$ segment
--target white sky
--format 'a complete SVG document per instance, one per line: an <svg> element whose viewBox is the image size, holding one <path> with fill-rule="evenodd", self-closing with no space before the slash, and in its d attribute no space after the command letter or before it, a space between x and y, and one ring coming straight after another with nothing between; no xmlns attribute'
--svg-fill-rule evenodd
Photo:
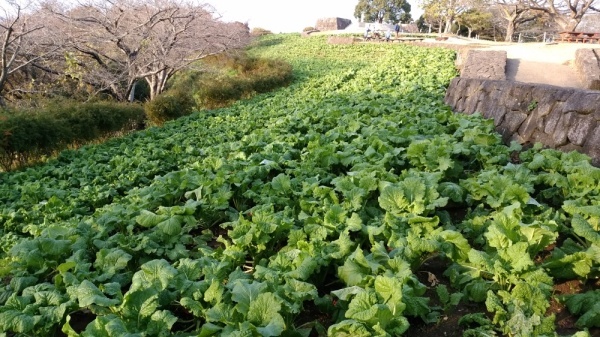
<svg viewBox="0 0 600 337"><path fill-rule="evenodd" d="M270 30L275 33L286 32L300 32L306 27L315 25L317 20L321 18L336 17L345 18L357 22L353 15L357 0L247 0L205 0L217 9L225 21L234 21L247 22L251 28L258 27ZM408 0L412 7L411 13L414 20L418 19L422 12L418 7L416 0Z"/></svg>
<svg viewBox="0 0 600 337"><path fill-rule="evenodd" d="M339 17L348 19L357 22L353 15L358 0L190 0L194 2L202 3L207 2L215 7L225 21L234 21L247 22L251 28L258 27L268 29L275 33L286 32L300 32L306 27L315 25L317 20L321 18ZM419 0L408 0L411 5L412 19L417 20L423 12L418 6ZM0 8L6 8L6 0L0 0ZM72 3L77 0L57 0L64 3ZM28 0L16 0L20 3L26 3Z"/></svg>

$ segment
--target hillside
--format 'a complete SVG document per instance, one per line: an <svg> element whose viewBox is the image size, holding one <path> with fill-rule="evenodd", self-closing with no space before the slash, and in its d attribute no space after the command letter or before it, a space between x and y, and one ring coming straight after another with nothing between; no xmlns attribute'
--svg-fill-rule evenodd
<svg viewBox="0 0 600 337"><path fill-rule="evenodd" d="M452 50L391 44L327 45L324 37L302 38L296 35L263 36L249 52L262 56L285 59L294 66L295 82L288 87L217 110L197 112L188 117L102 144L62 153L55 161L19 172L0 173L0 330L11 336L425 336L447 332L447 336L480 335L533 336L564 334L590 335L583 330L600 326L598 300L600 265L600 172L581 154L503 145L490 120L455 114L442 102L446 86L456 74Z"/></svg>

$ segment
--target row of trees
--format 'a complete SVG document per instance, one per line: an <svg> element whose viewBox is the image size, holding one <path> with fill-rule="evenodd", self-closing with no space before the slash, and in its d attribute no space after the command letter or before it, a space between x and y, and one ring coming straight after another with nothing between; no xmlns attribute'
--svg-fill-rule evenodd
<svg viewBox="0 0 600 337"><path fill-rule="evenodd" d="M592 12L600 12L600 0L421 0L421 5L424 10L423 19L427 25L437 27L439 32L450 33L454 24L468 28L469 36L473 30L478 31L488 27L502 27L505 41L512 41L512 37L519 27L526 25L538 24L564 31L574 31L585 14Z"/></svg>
<svg viewBox="0 0 600 337"><path fill-rule="evenodd" d="M82 0L71 6L57 0L53 0L35 3L9 0L0 12L0 97L7 98L19 97L30 92L48 93L70 86L85 90L89 93L107 93L120 100L132 100L137 86L144 80L149 88L150 100L164 91L167 81L180 70L191 67L199 60L205 57L246 46L250 40L249 28L244 23L223 23L210 5L174 0Z"/></svg>
<svg viewBox="0 0 600 337"><path fill-rule="evenodd" d="M359 0L357 5L355 7L354 17L365 22L392 23L408 23L412 21L411 12L411 4L406 0Z"/></svg>

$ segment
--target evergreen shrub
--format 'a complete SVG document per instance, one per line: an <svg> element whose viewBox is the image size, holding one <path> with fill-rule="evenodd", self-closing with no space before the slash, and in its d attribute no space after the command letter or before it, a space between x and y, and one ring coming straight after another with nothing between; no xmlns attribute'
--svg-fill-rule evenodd
<svg viewBox="0 0 600 337"><path fill-rule="evenodd" d="M138 129L144 124L144 114L143 107L137 104L106 102L81 103L73 101L58 101L45 104L36 109L24 109L8 110L0 112L0 165L4 171L20 167L39 160L43 157L50 155L71 145L79 145L108 136L113 133Z"/></svg>
<svg viewBox="0 0 600 337"><path fill-rule="evenodd" d="M151 124L159 126L170 120L176 119L180 117L188 115L192 113L194 108L194 101L192 95L186 90L178 89L174 89L165 92L155 97L152 101L149 101L143 106L147 117Z"/></svg>

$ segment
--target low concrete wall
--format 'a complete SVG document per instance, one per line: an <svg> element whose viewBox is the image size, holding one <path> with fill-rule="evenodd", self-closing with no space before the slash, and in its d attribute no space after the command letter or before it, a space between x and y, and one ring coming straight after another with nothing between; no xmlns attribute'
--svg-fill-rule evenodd
<svg viewBox="0 0 600 337"><path fill-rule="evenodd" d="M600 91L584 90L546 85L458 77L452 80L444 100L454 111L469 114L480 112L484 117L493 119L498 131L502 134L506 141L515 140L522 144L540 142L546 146L566 151L578 150L591 156L593 165L600 166Z"/></svg>

